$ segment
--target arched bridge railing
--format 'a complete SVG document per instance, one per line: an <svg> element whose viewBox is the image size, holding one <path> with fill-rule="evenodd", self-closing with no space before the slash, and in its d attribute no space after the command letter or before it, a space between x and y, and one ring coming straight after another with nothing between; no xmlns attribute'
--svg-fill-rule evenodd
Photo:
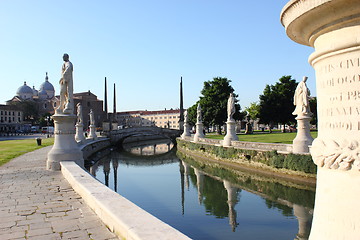
<svg viewBox="0 0 360 240"><path fill-rule="evenodd" d="M122 143L125 139L131 137L135 137L139 139L139 141L143 140L147 140L151 139L151 136L154 136L154 138L158 137L162 137L171 139L175 144L176 142L175 138L181 136L181 132L180 130L164 128L154 127L131 127L133 128L128 128L116 130L113 130L105 133L106 136L110 139L112 144Z"/></svg>

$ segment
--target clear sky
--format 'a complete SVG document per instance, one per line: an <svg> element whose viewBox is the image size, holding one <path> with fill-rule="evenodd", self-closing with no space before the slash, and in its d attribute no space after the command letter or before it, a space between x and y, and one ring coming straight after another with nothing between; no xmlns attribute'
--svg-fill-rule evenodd
<svg viewBox="0 0 360 240"><path fill-rule="evenodd" d="M113 92L113 84L116 83L117 97L117 111L138 110L159 110L179 107L179 78L183 76L184 108L192 106L199 98L204 82L218 76L230 79L243 109L258 100L264 89L266 84L275 84L282 75L291 75L299 82L305 74L309 79L307 83L312 96L316 96L315 87L315 72L308 62L308 57L314 50L310 47L299 45L288 38L279 19L280 13L287 0L262 0L252 1L230 0L181 0L97 0L56 1L44 0L0 0L0 78L1 82L0 95L0 104L14 96L18 87L22 86L24 81L31 87L39 88L45 77L45 72L49 73L49 81L54 85L56 94L59 94L59 83L63 53L68 53L74 66L74 92L92 91L100 99L104 100L104 78L107 77L108 83L109 110L112 110Z"/></svg>

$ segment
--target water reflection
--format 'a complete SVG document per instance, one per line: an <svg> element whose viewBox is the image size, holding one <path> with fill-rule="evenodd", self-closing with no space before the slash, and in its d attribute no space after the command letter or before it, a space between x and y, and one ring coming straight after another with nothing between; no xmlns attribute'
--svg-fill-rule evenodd
<svg viewBox="0 0 360 240"><path fill-rule="evenodd" d="M122 146L124 150L132 154L142 156L151 156L163 154L169 152L174 146L174 144L168 139L159 139L140 143L136 141L133 142L129 137L123 144Z"/></svg>
<svg viewBox="0 0 360 240"><path fill-rule="evenodd" d="M309 235L314 201L314 189L306 187L286 184L265 177L229 169L212 164L196 161L181 154L175 155L177 149L169 148L167 143L155 151L151 142L150 146L141 146L142 150L137 145L138 150L134 151L130 148L125 152L114 151L89 168L90 172L105 184L144 209L194 239L295 239L307 239ZM146 154L151 152L162 152L156 156ZM165 152L165 148L173 149L169 152ZM262 199L262 205L258 202ZM282 217L277 213L281 213Z"/></svg>

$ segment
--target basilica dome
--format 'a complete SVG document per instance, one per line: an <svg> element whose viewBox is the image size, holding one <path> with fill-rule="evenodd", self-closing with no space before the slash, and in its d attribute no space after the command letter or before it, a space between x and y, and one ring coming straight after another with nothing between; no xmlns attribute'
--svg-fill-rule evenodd
<svg viewBox="0 0 360 240"><path fill-rule="evenodd" d="M38 96L38 89L37 91L33 85L33 90L32 88L33 92L33 96Z"/></svg>
<svg viewBox="0 0 360 240"><path fill-rule="evenodd" d="M32 99L33 95L33 91L28 85L27 87L26 81L25 81L23 86L19 87L17 90L16 95L22 99L26 100L27 99Z"/></svg>
<svg viewBox="0 0 360 240"><path fill-rule="evenodd" d="M40 86L39 90L39 94L44 91L47 93L47 98L51 99L52 98L54 97L55 93L54 87L53 86L48 80L48 75L46 71L45 83L44 81Z"/></svg>
<svg viewBox="0 0 360 240"><path fill-rule="evenodd" d="M39 99L44 100L48 98L48 94L47 93L44 89L38 92Z"/></svg>

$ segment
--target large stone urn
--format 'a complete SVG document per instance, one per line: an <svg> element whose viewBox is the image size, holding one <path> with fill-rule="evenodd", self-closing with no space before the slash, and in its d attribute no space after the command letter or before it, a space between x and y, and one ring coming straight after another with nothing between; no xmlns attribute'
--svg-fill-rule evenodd
<svg viewBox="0 0 360 240"><path fill-rule="evenodd" d="M283 9L281 16L281 21L285 28L288 36L295 42L316 48L314 53L310 55L309 62L316 71L316 78L318 109L318 136L314 141L310 150L314 161L318 168L316 196L313 222L310 236L310 240L329 239L360 239L360 209L358 205L360 201L360 117L360 2L356 0L291 0Z"/></svg>

